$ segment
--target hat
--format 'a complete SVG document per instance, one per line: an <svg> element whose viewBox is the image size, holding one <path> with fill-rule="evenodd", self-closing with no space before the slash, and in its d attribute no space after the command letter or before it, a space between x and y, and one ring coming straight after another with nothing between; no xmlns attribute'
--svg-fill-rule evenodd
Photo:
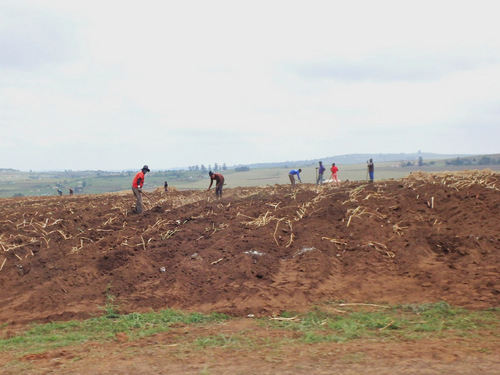
<svg viewBox="0 0 500 375"><path fill-rule="evenodd" d="M146 170L144 171L150 172L150 170L148 166L146 165L144 165L142 169L143 171Z"/></svg>

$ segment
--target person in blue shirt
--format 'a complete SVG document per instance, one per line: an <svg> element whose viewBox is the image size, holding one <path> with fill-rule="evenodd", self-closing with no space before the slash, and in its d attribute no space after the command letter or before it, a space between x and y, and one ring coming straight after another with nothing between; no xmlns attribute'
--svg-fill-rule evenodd
<svg viewBox="0 0 500 375"><path fill-rule="evenodd" d="M299 170L291 170L289 173L289 177L293 188L295 185L295 178L294 176L296 175L299 181L302 183L300 176L301 169L297 169Z"/></svg>
<svg viewBox="0 0 500 375"><path fill-rule="evenodd" d="M317 178L316 185L323 185L323 175L326 169L323 165L322 161L319 161L319 167L315 169L318 169L318 174Z"/></svg>

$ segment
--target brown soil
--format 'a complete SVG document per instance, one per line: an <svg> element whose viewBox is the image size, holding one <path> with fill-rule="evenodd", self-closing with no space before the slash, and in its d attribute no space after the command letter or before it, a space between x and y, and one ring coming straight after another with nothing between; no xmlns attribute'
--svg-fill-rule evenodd
<svg viewBox="0 0 500 375"><path fill-rule="evenodd" d="M251 188L226 188L222 200L215 200L214 193L186 191L152 192L146 202L146 212L140 215L131 213L134 202L132 191L89 196L39 197L2 199L0 210L0 246L0 322L13 327L34 321L82 319L101 314L108 295L114 295L122 313L170 308L203 312L216 311L242 317L252 314L256 316L276 315L285 310L301 311L323 301L369 302L394 304L445 301L452 305L475 309L498 306L500 297L499 266L500 250L500 175L489 171L468 171L455 173L431 174L416 173L402 180L390 180L367 184L363 182L346 182L341 187L300 185L294 191L286 185Z"/></svg>

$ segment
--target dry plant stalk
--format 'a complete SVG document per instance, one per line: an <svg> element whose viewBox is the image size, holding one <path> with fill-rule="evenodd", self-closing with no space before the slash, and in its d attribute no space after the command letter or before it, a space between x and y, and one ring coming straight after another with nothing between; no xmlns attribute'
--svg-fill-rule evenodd
<svg viewBox="0 0 500 375"><path fill-rule="evenodd" d="M277 202L279 203L267 203L265 204L274 208L276 210L278 206L279 206L281 202Z"/></svg>
<svg viewBox="0 0 500 375"><path fill-rule="evenodd" d="M247 222L242 222L245 224L250 226L259 227L267 225L274 217L272 216L267 216L271 213L267 210L266 213L261 215L257 218ZM238 213L237 216L244 216L250 218L252 218L251 217Z"/></svg>
<svg viewBox="0 0 500 375"><path fill-rule="evenodd" d="M160 234L161 240L164 240L169 238L175 234L175 233L181 231L177 228L173 230L169 230L163 234Z"/></svg>
<svg viewBox="0 0 500 375"><path fill-rule="evenodd" d="M407 229L409 227L401 227L400 228L399 223L397 223L392 226L394 232L398 234L400 236L402 236L404 234L403 229Z"/></svg>
<svg viewBox="0 0 500 375"><path fill-rule="evenodd" d="M1 266L0 267L0 272L2 270L7 260L7 259L6 257L3 261Z"/></svg>
<svg viewBox="0 0 500 375"><path fill-rule="evenodd" d="M327 240L335 244L336 246L339 245L347 246L347 243L333 238L327 237L322 237L323 240Z"/></svg>
<svg viewBox="0 0 500 375"><path fill-rule="evenodd" d="M293 242L295 236L293 232L292 223L290 220L287 220L287 224L289 225L290 231L291 233L290 238L286 246L285 247L287 248L291 246Z"/></svg>
<svg viewBox="0 0 500 375"><path fill-rule="evenodd" d="M280 317L269 317L270 320L285 321L300 321L300 319L295 316L290 318Z"/></svg>
<svg viewBox="0 0 500 375"><path fill-rule="evenodd" d="M374 248L378 251L386 254L388 257L393 258L395 257L395 253L387 250L387 246L381 243L375 241L371 241L364 244L366 246L370 246Z"/></svg>
<svg viewBox="0 0 500 375"><path fill-rule="evenodd" d="M373 304L361 303L341 303L337 306L343 307L352 306L366 306L375 307L384 308L388 309L390 307L386 306Z"/></svg>
<svg viewBox="0 0 500 375"><path fill-rule="evenodd" d="M221 258L215 261L211 262L211 265L214 265L218 263L224 259L225 258Z"/></svg>
<svg viewBox="0 0 500 375"><path fill-rule="evenodd" d="M71 239L73 237L70 235L66 235L62 230L58 230L58 232L62 235L65 240Z"/></svg>

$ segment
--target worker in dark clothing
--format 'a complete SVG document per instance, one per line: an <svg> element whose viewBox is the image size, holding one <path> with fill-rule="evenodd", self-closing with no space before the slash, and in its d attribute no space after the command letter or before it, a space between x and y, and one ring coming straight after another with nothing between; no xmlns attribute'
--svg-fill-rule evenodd
<svg viewBox="0 0 500 375"><path fill-rule="evenodd" d="M142 169L135 176L132 183L132 189L135 196L137 200L136 201L136 208L135 212L138 213L142 213L143 208L142 205L142 188L144 183L145 175L146 173L151 171L147 165L144 165Z"/></svg>
<svg viewBox="0 0 500 375"><path fill-rule="evenodd" d="M72 188L68 188L69 192L69 195L73 195L74 192Z"/></svg>
<svg viewBox="0 0 500 375"><path fill-rule="evenodd" d="M374 164L372 159L370 159L368 163L367 161L367 165L370 181L370 183L373 183L374 177Z"/></svg>
<svg viewBox="0 0 500 375"><path fill-rule="evenodd" d="M166 180L164 183L164 189L166 193L168 190L168 183Z"/></svg>
<svg viewBox="0 0 500 375"><path fill-rule="evenodd" d="M215 179L216 183L215 192L218 199L222 199L222 191L224 183L224 179L223 175L218 173L214 173L210 170L209 175L211 180L210 183L209 187L207 191L211 188L214 181Z"/></svg>

